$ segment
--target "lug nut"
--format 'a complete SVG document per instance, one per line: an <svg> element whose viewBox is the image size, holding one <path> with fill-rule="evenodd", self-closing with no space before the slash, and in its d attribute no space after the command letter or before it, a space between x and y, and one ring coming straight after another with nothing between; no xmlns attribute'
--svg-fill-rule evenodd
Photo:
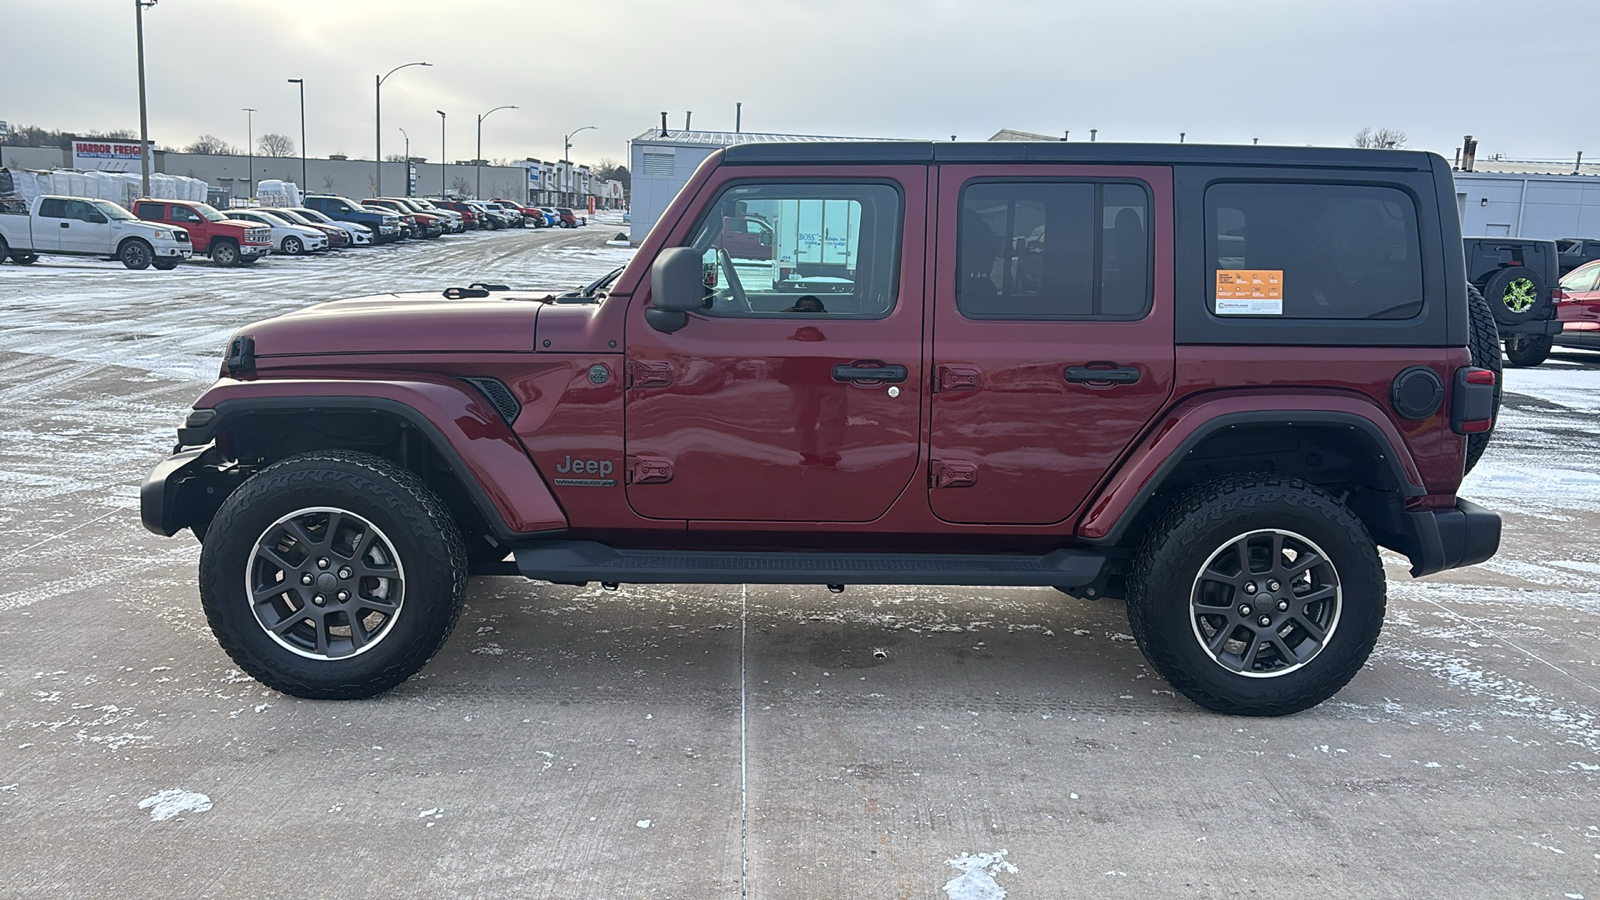
<svg viewBox="0 0 1600 900"><path fill-rule="evenodd" d="M351 577L353 571L348 567L341 567L338 571L338 577L342 579L347 579Z"/></svg>
<svg viewBox="0 0 1600 900"><path fill-rule="evenodd" d="M324 605L326 601L324 595L318 594L313 596L312 600L313 604L319 606L319 607Z"/></svg>
<svg viewBox="0 0 1600 900"><path fill-rule="evenodd" d="M1247 617L1251 615L1253 610L1248 604L1241 604L1239 608L1239 614L1242 616Z"/></svg>
<svg viewBox="0 0 1600 900"><path fill-rule="evenodd" d="M1288 601L1284 600L1280 600L1277 605L1278 611L1286 611L1289 609L1289 605Z"/></svg>
<svg viewBox="0 0 1600 900"><path fill-rule="evenodd" d="M1253 595L1258 591L1257 585L1253 582L1249 582L1245 584L1243 589L1246 594Z"/></svg>
<svg viewBox="0 0 1600 900"><path fill-rule="evenodd" d="M1269 591L1275 592L1280 589L1280 583L1276 580L1269 581L1267 586Z"/></svg>
<svg viewBox="0 0 1600 900"><path fill-rule="evenodd" d="M336 593L336 599L340 602L347 602L350 596L348 592L341 590Z"/></svg>
<svg viewBox="0 0 1600 900"><path fill-rule="evenodd" d="M1264 627L1270 626L1271 622L1271 617L1263 615L1258 620L1259 624Z"/></svg>
<svg viewBox="0 0 1600 900"><path fill-rule="evenodd" d="M321 569L327 569L330 564L328 558L319 558L317 561L317 566Z"/></svg>
<svg viewBox="0 0 1600 900"><path fill-rule="evenodd" d="M313 583L314 579L310 573L304 573L301 578L301 583L304 585L309 585Z"/></svg>

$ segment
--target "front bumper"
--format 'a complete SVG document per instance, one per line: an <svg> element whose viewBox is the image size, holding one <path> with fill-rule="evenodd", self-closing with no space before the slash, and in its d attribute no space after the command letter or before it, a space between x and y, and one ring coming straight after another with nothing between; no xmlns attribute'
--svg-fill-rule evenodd
<svg viewBox="0 0 1600 900"><path fill-rule="evenodd" d="M272 251L271 245L251 245L247 244L240 247L240 256L246 259L258 259L269 255Z"/></svg>
<svg viewBox="0 0 1600 900"><path fill-rule="evenodd" d="M1465 499L1457 499L1454 509L1416 510L1401 513L1400 532L1390 544L1411 557L1413 578L1449 569L1475 565L1492 557L1498 549L1501 535L1501 519L1497 514Z"/></svg>
<svg viewBox="0 0 1600 900"><path fill-rule="evenodd" d="M189 244L170 244L163 246L155 246L154 255L159 258L191 259L193 250Z"/></svg>
<svg viewBox="0 0 1600 900"><path fill-rule="evenodd" d="M236 468L220 464L214 445L209 443L203 446L181 449L157 466L145 480L140 491L140 515L142 526L160 536L170 536L185 527L205 526L238 481Z"/></svg>

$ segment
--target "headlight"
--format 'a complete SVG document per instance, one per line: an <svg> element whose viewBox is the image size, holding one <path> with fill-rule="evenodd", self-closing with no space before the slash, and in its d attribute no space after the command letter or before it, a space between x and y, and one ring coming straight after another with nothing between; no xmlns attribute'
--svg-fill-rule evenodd
<svg viewBox="0 0 1600 900"><path fill-rule="evenodd" d="M160 240L168 240L173 239L174 235L172 231L158 229L153 232L153 238Z"/></svg>

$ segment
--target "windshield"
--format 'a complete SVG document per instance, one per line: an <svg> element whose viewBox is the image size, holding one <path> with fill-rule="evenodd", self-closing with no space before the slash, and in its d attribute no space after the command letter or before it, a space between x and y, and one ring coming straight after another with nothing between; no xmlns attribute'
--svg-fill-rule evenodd
<svg viewBox="0 0 1600 900"><path fill-rule="evenodd" d="M308 219L325 224L332 224L333 220L327 217L318 211L309 209L296 209L295 212Z"/></svg>
<svg viewBox="0 0 1600 900"><path fill-rule="evenodd" d="M208 221L213 222L217 222L224 221L227 217L210 205L202 203L197 203L192 208Z"/></svg>
<svg viewBox="0 0 1600 900"><path fill-rule="evenodd" d="M117 221L133 220L137 218L120 206L109 201L97 200L93 202L96 208L107 216L110 220Z"/></svg>

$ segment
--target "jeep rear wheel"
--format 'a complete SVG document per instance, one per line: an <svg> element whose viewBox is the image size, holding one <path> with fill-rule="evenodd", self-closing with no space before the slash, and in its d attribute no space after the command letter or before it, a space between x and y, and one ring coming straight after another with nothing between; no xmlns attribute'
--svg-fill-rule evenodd
<svg viewBox="0 0 1600 900"><path fill-rule="evenodd" d="M206 530L200 563L201 601L212 629L225 651L244 671L275 690L307 699L357 699L382 694L422 668L444 643L458 618L468 572L461 535L443 503L412 473L372 454L324 450L286 459L254 475L228 497Z"/></svg>
<svg viewBox="0 0 1600 900"><path fill-rule="evenodd" d="M1128 580L1129 618L1136 639L1151 665L1190 700L1215 711L1245 715L1284 715L1309 708L1338 693L1361 668L1379 637L1386 603L1386 582L1376 548L1363 523L1329 494L1296 478L1239 474L1204 484L1184 496L1152 527L1134 563Z"/></svg>
<svg viewBox="0 0 1600 900"><path fill-rule="evenodd" d="M1506 360L1516 367L1537 367L1547 359L1553 346L1553 338L1548 335L1514 335L1506 336L1504 344Z"/></svg>
<svg viewBox="0 0 1600 900"><path fill-rule="evenodd" d="M1475 288L1468 285L1468 298L1470 329L1469 333L1471 365L1494 371L1495 381L1492 404L1492 418L1490 431L1466 435L1466 453L1463 472L1471 472L1487 447L1500 411L1503 393L1503 371L1501 347L1497 325L1484 296Z"/></svg>

